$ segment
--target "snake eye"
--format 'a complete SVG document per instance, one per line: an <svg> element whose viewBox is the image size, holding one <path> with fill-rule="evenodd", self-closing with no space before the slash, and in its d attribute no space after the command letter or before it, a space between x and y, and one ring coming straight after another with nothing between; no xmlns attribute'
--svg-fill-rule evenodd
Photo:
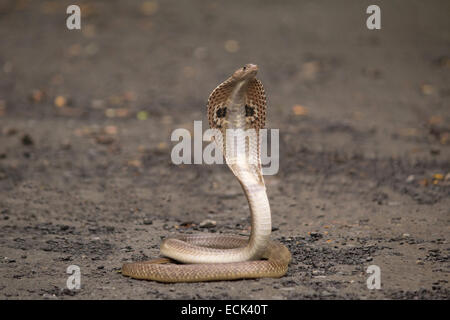
<svg viewBox="0 0 450 320"><path fill-rule="evenodd" d="M246 66L245 66L242 68L244 72L246 70Z"/></svg>

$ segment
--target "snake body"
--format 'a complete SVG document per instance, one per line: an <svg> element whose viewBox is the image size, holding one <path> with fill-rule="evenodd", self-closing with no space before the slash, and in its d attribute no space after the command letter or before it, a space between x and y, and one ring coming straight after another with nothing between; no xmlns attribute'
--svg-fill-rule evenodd
<svg viewBox="0 0 450 320"><path fill-rule="evenodd" d="M251 214L251 231L250 238L232 235L220 235L206 234L181 236L164 240L161 245L160 251L163 258L143 262L125 263L122 268L122 274L133 278L167 282L191 282L268 277L281 277L286 273L291 257L289 250L282 244L270 240L271 228L271 211L262 174L260 156L259 130L265 126L266 106L266 98L262 83L255 77L259 67L253 64L248 64L234 72L232 76L215 88L208 99L208 118L210 127L221 133L213 138L223 152L227 164L240 183L247 198ZM231 137L227 135L228 129L234 129L235 135ZM242 145L246 148L234 148L234 143ZM247 131L255 135L246 135Z"/></svg>

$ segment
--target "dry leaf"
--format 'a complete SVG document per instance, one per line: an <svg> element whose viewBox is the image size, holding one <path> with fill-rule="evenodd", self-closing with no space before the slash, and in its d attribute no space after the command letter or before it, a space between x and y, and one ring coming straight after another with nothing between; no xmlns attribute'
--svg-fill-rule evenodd
<svg viewBox="0 0 450 320"><path fill-rule="evenodd" d="M424 84L421 86L421 90L424 95L431 95L435 92L435 88L432 85L428 84Z"/></svg>
<svg viewBox="0 0 450 320"><path fill-rule="evenodd" d="M434 173L433 178L437 180L442 180L444 179L444 175L442 174L435 174Z"/></svg>
<svg viewBox="0 0 450 320"><path fill-rule="evenodd" d="M311 62L307 62L302 65L302 74L305 78L310 79L314 79L319 71L320 69L320 65L319 61L309 61Z"/></svg>
<svg viewBox="0 0 450 320"><path fill-rule="evenodd" d="M107 134L112 135L116 135L118 131L117 127L112 125L111 125L104 127L104 132Z"/></svg>
<svg viewBox="0 0 450 320"><path fill-rule="evenodd" d="M143 165L142 164L141 160L137 159L133 159L135 160L129 160L128 163L129 166L139 168Z"/></svg>
<svg viewBox="0 0 450 320"><path fill-rule="evenodd" d="M128 116L129 112L129 110L125 108L120 108L115 110L115 113L117 117L124 117Z"/></svg>
<svg viewBox="0 0 450 320"><path fill-rule="evenodd" d="M36 89L34 90L33 90L30 97L33 102L40 102L44 99L45 95L45 94L42 90Z"/></svg>
<svg viewBox="0 0 450 320"><path fill-rule="evenodd" d="M443 118L440 116L431 116L428 121L428 124L431 125L439 125L443 123Z"/></svg>
<svg viewBox="0 0 450 320"><path fill-rule="evenodd" d="M60 108L65 107L67 103L67 99L63 96L57 96L54 100L55 107L56 106Z"/></svg>
<svg viewBox="0 0 450 320"><path fill-rule="evenodd" d="M292 107L292 110L294 114L300 116L304 116L308 114L308 112L307 108L301 105L296 105Z"/></svg>
<svg viewBox="0 0 450 320"><path fill-rule="evenodd" d="M148 118L148 114L147 111L139 111L137 114L137 119L140 120L146 120Z"/></svg>

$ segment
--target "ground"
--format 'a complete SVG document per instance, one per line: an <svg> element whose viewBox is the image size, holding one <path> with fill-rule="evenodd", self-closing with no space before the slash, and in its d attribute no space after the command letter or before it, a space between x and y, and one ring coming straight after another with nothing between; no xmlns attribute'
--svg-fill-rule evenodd
<svg viewBox="0 0 450 320"><path fill-rule="evenodd" d="M445 1L375 1L381 8L381 30L366 29L366 8L374 1L286 1L281 3L273 1L79 1L82 13L82 30L67 30L66 23L68 1L23 1L0 0L0 238L0 299L449 299L450 137L450 36L449 3ZM119 274L121 263L158 257L160 240L183 232L250 233L248 204L236 179L224 165L174 165L171 161L171 134L176 127L192 130L194 121L202 121L206 130L206 100L212 89L244 63L256 63L268 96L268 127L280 130L280 166L278 174L265 177L273 218L273 237L288 246L294 258L284 278L188 284L167 284L129 279ZM82 288L76 292L66 289L68 265L80 266ZM366 283L370 264L381 267L381 289L368 290ZM200 229L199 224L206 219L216 220L216 226Z"/></svg>

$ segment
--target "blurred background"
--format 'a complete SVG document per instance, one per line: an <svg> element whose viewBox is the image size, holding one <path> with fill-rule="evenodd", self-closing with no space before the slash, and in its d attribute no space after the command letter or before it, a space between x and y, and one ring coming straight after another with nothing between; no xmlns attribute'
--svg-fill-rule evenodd
<svg viewBox="0 0 450 320"><path fill-rule="evenodd" d="M133 282L111 273L125 261L157 255L160 239L172 232L197 230L203 218L214 219L213 232L249 232L248 208L238 184L225 166L175 166L170 163L171 133L175 128L193 129L193 120L202 120L206 129L206 101L211 91L244 63L259 64L259 79L263 82L268 98L268 127L280 129L280 174L266 178L274 217L274 237L290 245L295 257L288 278L295 289L276 293L270 280L247 287L238 285L229 292L206 283L203 297L315 298L320 297L359 298L448 297L448 274L431 271L445 262L450 186L450 85L450 3L446 1L111 1L61 1L0 0L0 240L2 251L0 294L6 297L71 297L60 289L65 281L64 266L70 263L81 264L89 271L91 283L77 296L96 298L117 297L109 281L132 297L193 298L191 287L175 292L159 286L154 292L131 290ZM372 261L376 255L391 281L384 293L369 293L364 287L364 271L356 261ZM66 29L66 7L74 3L81 7L81 30ZM381 30L366 29L366 8L373 3L381 7ZM400 245L403 234L414 237L413 243L424 243L424 250ZM383 252L381 243L391 238L399 255ZM313 284L316 275L334 275L336 283ZM368 251L347 252L349 243L359 248L367 245L367 241L375 243ZM296 243L310 248L310 254L297 250ZM345 269L337 277L335 264ZM330 243L336 246L323 253ZM354 280L360 287L347 284ZM45 266L50 258L53 267Z"/></svg>

